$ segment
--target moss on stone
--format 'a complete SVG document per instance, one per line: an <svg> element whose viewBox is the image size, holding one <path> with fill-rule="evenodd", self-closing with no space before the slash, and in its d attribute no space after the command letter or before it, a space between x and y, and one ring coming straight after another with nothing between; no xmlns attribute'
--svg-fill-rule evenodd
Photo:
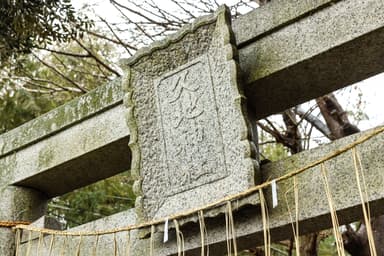
<svg viewBox="0 0 384 256"><path fill-rule="evenodd" d="M57 108L23 125L4 134L0 135L0 143L2 146L0 149L0 157L4 156L14 151L16 151L28 145L60 131L60 130L73 125L100 112L101 112L122 101L123 93L120 86L120 79L116 79L115 81L100 87Z"/></svg>

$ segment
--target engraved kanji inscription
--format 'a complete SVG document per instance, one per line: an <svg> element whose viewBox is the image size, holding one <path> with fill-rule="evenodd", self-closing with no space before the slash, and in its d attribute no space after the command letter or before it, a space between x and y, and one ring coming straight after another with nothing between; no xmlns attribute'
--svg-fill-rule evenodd
<svg viewBox="0 0 384 256"><path fill-rule="evenodd" d="M238 78L239 72L236 60L236 43L232 35L229 9L223 7L215 13L197 20L165 39L139 51L127 61L128 68L123 84L125 91L124 104L127 108L127 123L131 132L129 145L132 153L131 173L135 180L133 188L137 196L135 204L138 221L146 221L161 218L199 207L218 200L224 197L244 191L255 184L255 171L258 167L254 158L257 150L253 142L253 129L247 115L245 98ZM209 216L217 216L221 210L209 210ZM185 224L196 217L187 217Z"/></svg>
<svg viewBox="0 0 384 256"><path fill-rule="evenodd" d="M204 56L193 62L181 67L177 70L167 74L155 81L158 106L160 111L160 117L162 141L165 154L164 158L166 169L164 172L168 187L167 194L173 195L180 192L226 177L228 175L224 157L224 148L222 134L217 110L214 103L215 99L214 90L210 72L208 57Z"/></svg>

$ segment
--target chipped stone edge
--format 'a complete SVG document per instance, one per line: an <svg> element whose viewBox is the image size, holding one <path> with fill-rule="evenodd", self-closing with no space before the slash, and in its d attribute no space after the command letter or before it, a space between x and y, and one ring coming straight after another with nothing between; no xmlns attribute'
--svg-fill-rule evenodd
<svg viewBox="0 0 384 256"><path fill-rule="evenodd" d="M229 66L230 64L230 73L231 85L233 86L233 90L238 95L233 99L233 103L236 107L243 117L240 121L242 122L241 129L239 136L240 142L245 148L243 158L248 164L247 169L254 171L258 169L258 164L254 159L256 152L256 147L251 139L252 135L252 128L249 121L244 118L248 116L246 109L246 98L243 92L242 88L240 84L240 69L238 63L236 59L238 55L233 32L231 29L231 19L228 11L223 13L223 15L219 17L225 20L218 24L227 25L225 26L225 31L222 32L224 43L223 51L227 52L226 53L226 59Z"/></svg>
<svg viewBox="0 0 384 256"><path fill-rule="evenodd" d="M226 57L226 63L229 67L229 74L233 91L234 93L233 103L235 107L243 117L247 116L246 105L246 98L244 95L240 84L241 82L239 78L240 70L238 63L236 60L238 54L234 34L231 28L231 19L230 10L225 6L221 6L215 13L217 19L216 28L214 32L220 34L223 45L222 51ZM246 171L253 172L255 177L255 173L258 169L258 164L254 157L256 153L256 147L251 139L251 124L245 119L237 120L242 123L239 127L239 143L244 147L242 154ZM259 203L259 197L256 195L251 195L241 199L237 200L237 204L233 204L233 211L237 211L244 206L250 204L254 205ZM204 218L214 218L226 212L226 206L223 205L204 211ZM198 219L191 217L184 217L179 220L179 224L183 225L190 222L198 223Z"/></svg>
<svg viewBox="0 0 384 256"><path fill-rule="evenodd" d="M146 56L149 56L156 51L167 48L169 46L181 40L188 34L194 33L197 29L203 26L211 24L216 22L218 16L224 7L225 6L221 6L217 11L210 15L203 16L196 19L196 20L189 24L184 25L177 33L171 34L162 40L153 42L152 44L147 47L140 48L132 57L126 59L121 61L121 65L126 66L131 66L137 63L141 59Z"/></svg>
<svg viewBox="0 0 384 256"><path fill-rule="evenodd" d="M138 143L138 127L134 115L135 105L132 99L133 89L131 86L131 67L141 59L146 56L150 56L155 51L164 49L181 40L188 34L194 33L200 27L217 22L221 26L225 28L219 32L222 36L223 44L227 62L230 67L230 78L234 87L233 90L238 93L234 100L235 107L244 115L246 113L245 108L245 99L238 81L239 67L236 61L237 52L234 35L231 29L231 18L229 9L224 5L218 8L213 14L199 18L192 23L185 26L178 32L161 41L155 43L138 51L134 56L121 62L126 71L122 81L122 87L125 94L123 101L124 105L127 109L126 120L130 133L130 140L128 146L130 147L132 155L131 166L131 174L135 181L133 188L135 195L137 196L135 204L136 213L139 220L144 219L142 191L141 186L142 182L142 178L140 174L140 168L141 156L140 147ZM258 169L257 164L253 157L255 150L255 146L252 147L252 141L250 140L251 128L248 122L243 119L239 138L240 142L244 147L243 157L247 170L254 172ZM224 208L220 207L205 212L205 217L215 217L224 212ZM249 203L254 204L258 203L258 197L256 198L241 200L239 203L240 207ZM191 218L183 218L180 224L198 221Z"/></svg>
<svg viewBox="0 0 384 256"><path fill-rule="evenodd" d="M135 105L132 99L133 89L131 86L131 67L141 59L146 56L150 56L154 52L166 48L172 44L181 40L188 34L194 33L200 27L211 24L217 21L218 17L226 7L220 7L214 14L201 17L195 20L193 23L185 25L181 30L161 41L152 43L149 47L145 47L139 50L133 57L121 62L126 71L122 81L122 85L123 89L126 93L123 99L124 105L127 109L126 120L130 133L130 137L129 146L132 154L131 167L131 174L134 180L133 191L137 197L136 199L135 206L138 219L144 220L142 191L141 187L142 179L140 173L140 168L141 156L140 147L138 143L138 129L135 117L134 116Z"/></svg>
<svg viewBox="0 0 384 256"><path fill-rule="evenodd" d="M123 98L123 103L127 110L126 118L126 122L128 127L130 131L130 139L128 145L131 151L131 175L134 180L133 191L136 196L135 207L137 215L140 219L144 214L138 211L142 209L142 192L141 185L142 179L140 174L140 170L141 154L140 147L138 143L138 128L135 117L134 118L135 105L132 98L133 94L133 89L131 86L131 68L132 67L128 66L123 77L122 83L123 91L125 91L125 94Z"/></svg>

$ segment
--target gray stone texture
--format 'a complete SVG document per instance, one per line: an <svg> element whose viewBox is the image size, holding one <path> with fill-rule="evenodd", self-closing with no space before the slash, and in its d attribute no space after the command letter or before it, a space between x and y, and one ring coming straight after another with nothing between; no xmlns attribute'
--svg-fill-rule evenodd
<svg viewBox="0 0 384 256"><path fill-rule="evenodd" d="M270 34L277 30L313 13L329 6L340 0L273 0L257 9L246 14L240 16L233 22L232 27L236 37L236 43L238 47L253 41L257 38Z"/></svg>
<svg viewBox="0 0 384 256"><path fill-rule="evenodd" d="M362 219L361 203L356 184L351 152L349 151L326 162L329 184L338 214L340 225ZM297 176L299 193L299 219L300 233L304 234L332 227L330 219L329 208L319 167L314 167ZM384 214L384 209L382 205L384 201L383 176L383 158L376 152L384 152L384 133L381 134L356 147L361 155L365 178L368 188L368 192L372 217ZM265 180L279 177L293 170L300 168L345 146L357 140L363 134L356 134L299 154L263 166L262 171ZM294 214L293 179L277 183L278 204L276 208L269 207L270 227L273 242L291 238L292 234L291 218L287 206L287 201L291 208L293 220L295 220ZM241 208L234 215L238 246L239 250L257 246L263 244L263 228L260 205ZM226 255L225 217L221 215L214 218L206 218L210 255L215 256ZM131 210L80 226L75 230L97 230L125 226L136 222L135 213ZM201 244L200 231L197 223L181 227L184 236L186 255L193 256L201 255L200 248ZM177 255L177 247L174 229L169 230L169 242L163 243L162 225L159 225L155 237L155 255ZM138 232L132 232L130 240L131 256L149 255L150 238L138 239ZM106 244L100 247L100 256L113 253L113 236L110 235L99 239L105 239ZM84 238L82 252L86 255L93 248L95 237L91 238ZM118 235L117 243L120 255L126 248L126 242ZM269 187L264 190L267 203L271 207L271 193ZM79 238L70 241L72 249L68 249L71 254L78 244ZM46 245L51 240L47 237ZM126 238L126 233L121 236ZM32 246L37 246L35 241ZM26 249L26 243L22 248ZM237 203L233 203L234 208Z"/></svg>
<svg viewBox="0 0 384 256"><path fill-rule="evenodd" d="M384 51L380 42L384 41L383 25L384 9L383 2L378 0L364 1L356 5L354 1L347 0L341 1L290 1L276 0L234 21L233 28L239 50L239 63L246 78L246 93L256 119L281 111L289 107L368 77L382 71ZM86 147L84 154L79 154L71 150L70 145L58 153L68 152L67 157L29 174L29 166L21 167L22 175L14 178L6 175L15 175L8 171L18 161L14 158L25 158L25 153L29 146L36 147L37 143L74 126L82 124L83 120L97 115L121 102L123 93L116 82L102 87L18 128L0 136L0 166L8 170L1 172L0 180L1 184L8 184L8 180L33 187L39 187L45 184L38 176L44 174L44 179L52 175L54 181L64 173L73 173L64 177L77 177L62 183L64 187L56 184L44 189L52 196L66 192L115 173L106 166L105 156L118 156L110 161L111 165L123 169L130 165L130 159L121 154L122 147L128 140L129 131L123 136L106 141L100 140L96 146ZM173 68L185 64L187 60L199 55L204 47L203 41L200 47L190 45L188 49L196 49L181 53L180 64L175 57L167 64ZM29 154L28 161L35 161L35 168L39 160L52 158L48 149L39 156ZM87 166L104 167L94 175L86 172ZM50 143L55 146L67 140L64 138ZM74 167L81 165L82 172L76 172ZM96 131L92 138L100 138ZM125 159L124 164L119 164L119 159ZM75 184L78 180L85 180L80 184ZM149 56L140 58L142 62ZM80 142L86 140L90 136L86 136ZM68 155L72 152L76 154L72 157ZM66 188L69 183L75 185ZM92 175L95 179L87 180ZM274 18L268 18L272 13ZM17 156L19 152L24 156ZM285 8L277 8L281 5ZM54 191L56 187L61 189Z"/></svg>
<svg viewBox="0 0 384 256"><path fill-rule="evenodd" d="M90 118L86 119L81 122L18 151L0 158L0 183L5 184L14 184L36 188L41 191L52 197L63 194L101 179L106 178L118 173L129 169L130 165L130 154L128 146L127 148L129 131L124 121L124 107L120 104L97 115Z"/></svg>
<svg viewBox="0 0 384 256"><path fill-rule="evenodd" d="M234 21L233 27L239 51L239 63L244 75L246 84L245 92L251 104L255 120L363 79L383 71L384 13L384 3L380 0L355 1L351 0L335 1L299 1L277 0ZM100 137L97 131L88 136L87 129L95 129L99 115L108 123L107 113L115 119L122 119L121 102L124 93L117 86L111 84L41 117L14 130L0 136L0 182L2 188L10 181L42 189L52 196L92 182L98 178L109 176L114 172L110 167L125 157L117 152L124 152L124 146L128 140L129 130L117 129L123 132L115 138L107 136L108 140L99 140L94 144L88 142ZM143 100L144 105L152 109L158 106L154 81L168 82L166 74L171 74L170 81L177 69L182 78L189 62L203 60L212 42L213 23L209 22L202 26L190 25L191 33L182 32L183 42L171 38L167 43L155 43L155 51L144 50L125 65L131 65L132 79L143 81L143 88L153 87L146 92L152 96ZM361 219L361 208L351 163L351 157L348 153L328 163L330 185L338 211L340 224ZM329 209L317 167L299 176L300 188L300 226L303 233L310 232L330 227ZM371 203L372 215L383 214L383 165L380 153L383 149L383 134L359 147L363 160ZM39 216L45 199L39 192L27 189L16 197L13 191L20 191L13 188L7 191L1 190L0 217L4 219L20 219L18 213L27 214L22 218L33 220ZM262 244L262 225L259 207L241 208L235 217L239 249ZM284 160L264 166L263 172L267 178L277 177L356 139L356 135L314 150L302 153ZM284 195L286 190L292 188L292 181L278 183L279 207L270 210L272 240L279 240L291 237L291 221L286 209ZM215 219L207 219L210 252L221 256L225 249L225 229L220 216ZM144 153L156 160L162 146L155 144L162 138L150 126L158 120L150 117L137 125L147 126L150 135L142 140L157 142ZM200 240L198 227L182 226L189 255L199 255ZM29 147L53 148L63 142L78 143L73 138L73 130L81 131L84 124L87 128L79 133L79 143L86 145L82 148L76 145L73 150L63 145L50 156L50 151L33 156L38 150L25 155ZM172 229L169 243L161 244L161 233L156 233L157 255L172 255L177 252ZM107 219L87 224L84 229L100 229L126 225L122 217L115 220ZM14 236L9 229L0 229L0 249L12 250ZM148 255L149 239L133 239L136 255ZM94 173L87 171L90 163L98 164L97 160L115 155L119 156ZM106 243L102 246L104 255L110 254L112 239L105 237ZM131 148L137 151L136 139L141 136L134 129L131 140ZM31 214L23 211L26 207L38 211ZM125 101L127 105L130 99L138 96L128 94ZM67 150L68 154L62 158L56 156ZM136 191L141 192L141 184L139 179ZM292 195L288 193L288 201L292 206ZM209 141L206 145L216 145L217 141ZM81 172L72 171L81 164ZM164 55L163 48L169 48L168 55ZM207 93L202 100L210 99L211 95ZM130 165L130 159L126 159L124 166ZM269 202L271 197L267 189L266 195ZM78 240L72 243L70 247L76 247ZM137 222L134 218L129 220L129 224ZM21 165L14 172L16 162ZM214 124L215 118L206 117ZM151 77L151 81L144 80L147 75ZM38 167L40 158L43 168ZM133 166L141 164L135 160ZM95 121L86 121L94 117ZM49 162L56 158L58 162ZM135 175L140 179L140 172Z"/></svg>
<svg viewBox="0 0 384 256"><path fill-rule="evenodd" d="M0 187L0 221L34 221L44 214L46 206L46 197L41 193L35 190L27 188L23 188L15 186L6 186L4 187ZM15 250L15 234L11 228L4 228L0 227L0 252L2 256L14 256Z"/></svg>
<svg viewBox="0 0 384 256"><path fill-rule="evenodd" d="M116 246L117 256L127 255L127 250L130 251L130 255L136 256L141 255L149 255L147 251L139 251L139 249L133 251L137 243L137 231L131 231L130 234L126 231L116 233L116 240L115 239L113 234L99 235L101 236L81 236L80 255L93 255L97 256L114 255L115 249L115 241L116 241ZM68 237L56 235L44 235L40 242L40 246L38 246L39 242L39 235L36 231L32 233L32 240L29 240L29 231L23 231L22 243L19 251L20 255L25 255L29 246L30 256L45 255L76 255L80 241L80 236ZM111 230L120 227L132 225L136 222L136 219L134 209L122 212L67 230L70 232L78 232L94 230ZM53 238L53 244L51 253L49 253L50 244ZM33 223L33 226L39 226L38 223Z"/></svg>
<svg viewBox="0 0 384 256"><path fill-rule="evenodd" d="M90 117L115 105L122 102L122 91L119 86L120 80L116 79L115 81L99 87L94 90L63 105L6 133L0 135L0 158L13 153L18 150L34 143L35 143L78 123L85 119Z"/></svg>
<svg viewBox="0 0 384 256"><path fill-rule="evenodd" d="M384 2L380 0L374 0L360 1L357 5L355 0L331 1L304 1L276 0L234 21L234 33L237 40L239 52L239 63L244 75L245 92L257 119L282 111L288 108L367 78L384 71L384 49L381 44L384 40Z"/></svg>
<svg viewBox="0 0 384 256"><path fill-rule="evenodd" d="M55 196L60 195L129 169L130 165L130 152L127 146L129 131L124 121L124 109L122 103L97 115L83 121L79 124L68 128L46 139L21 150L15 154L7 156L0 160L0 167L2 162L8 160L13 163L1 171L12 170L7 173L12 176L7 180L15 184L32 187L40 190L51 196Z"/></svg>
<svg viewBox="0 0 384 256"><path fill-rule="evenodd" d="M327 174L331 192L335 205L340 225L363 219L361 201L356 181L351 151L346 152L326 162ZM320 167L317 166L297 175L299 196L299 221L300 235L331 228L332 224L329 212L329 206L325 192L321 174ZM358 151L361 156L365 180L368 188L368 195L370 202L371 217L383 215L384 210L382 206L384 202L384 164L382 154L384 150L384 132L357 146ZM272 208L272 198L270 186L263 190L269 207L270 229L272 241L280 241L292 238L292 227L290 213L295 222L293 183L293 178L277 183L278 203L277 208ZM261 170L265 181L280 177L287 173L305 166L355 141L367 132L344 138L311 150L299 153L282 160L264 165ZM251 206L239 210L234 214L238 248L241 250L263 245L263 227L260 206ZM226 236L224 215L217 218L205 220L209 239L210 256L221 256L226 254ZM195 226L191 225L182 228L185 241L186 256L201 256L200 248L201 242L199 227L197 223ZM164 245L159 238L157 242L157 255L177 255L177 246L174 238ZM292 211L288 212L287 201ZM142 246L146 245L144 240Z"/></svg>
<svg viewBox="0 0 384 256"><path fill-rule="evenodd" d="M155 44L141 51L127 62L129 69L124 86L127 90L125 102L128 108L128 123L131 133L130 146L133 154L132 171L136 179L135 190L138 196L136 203L139 220L148 220L162 217L198 207L226 196L246 189L255 184L254 175L257 165L253 158L256 152L255 146L250 140L251 134L244 109L245 100L238 83L238 70L234 59L236 53L231 34L228 14L222 9L213 16L201 18L164 41Z"/></svg>

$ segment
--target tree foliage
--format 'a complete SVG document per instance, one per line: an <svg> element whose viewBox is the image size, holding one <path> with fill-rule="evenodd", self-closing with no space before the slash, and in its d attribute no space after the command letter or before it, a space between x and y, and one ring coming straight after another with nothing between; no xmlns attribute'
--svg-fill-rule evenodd
<svg viewBox="0 0 384 256"><path fill-rule="evenodd" d="M49 97L36 93L32 93L24 89L14 90L9 90L4 88L0 92L1 97L0 98L0 134L7 131L28 121L57 106L58 104Z"/></svg>
<svg viewBox="0 0 384 256"><path fill-rule="evenodd" d="M71 42L61 48L62 52L72 52L70 56L48 51L40 51L39 53L19 56L15 61L11 61L0 70L0 133L5 132L30 120L86 92L95 88L100 84L104 84L113 78L112 73L90 57L82 57L88 61L78 61L79 56L83 56L83 48L79 46L76 42ZM88 50L94 54L99 54L113 56L117 57L116 48L109 41L103 41L85 36L82 43Z"/></svg>
<svg viewBox="0 0 384 256"><path fill-rule="evenodd" d="M48 214L61 220L65 223L67 227L73 227L103 217L134 207L135 197L132 188L133 181L128 173L123 173L78 190L53 199L48 206Z"/></svg>
<svg viewBox="0 0 384 256"><path fill-rule="evenodd" d="M32 1L18 0L2 0L0 3L0 60L3 61L12 56L22 53L29 53L33 47L45 47L55 42L67 42L71 39L78 36L79 28L83 27L87 29L91 23L87 18L76 15L75 11L69 0L36 0Z"/></svg>

